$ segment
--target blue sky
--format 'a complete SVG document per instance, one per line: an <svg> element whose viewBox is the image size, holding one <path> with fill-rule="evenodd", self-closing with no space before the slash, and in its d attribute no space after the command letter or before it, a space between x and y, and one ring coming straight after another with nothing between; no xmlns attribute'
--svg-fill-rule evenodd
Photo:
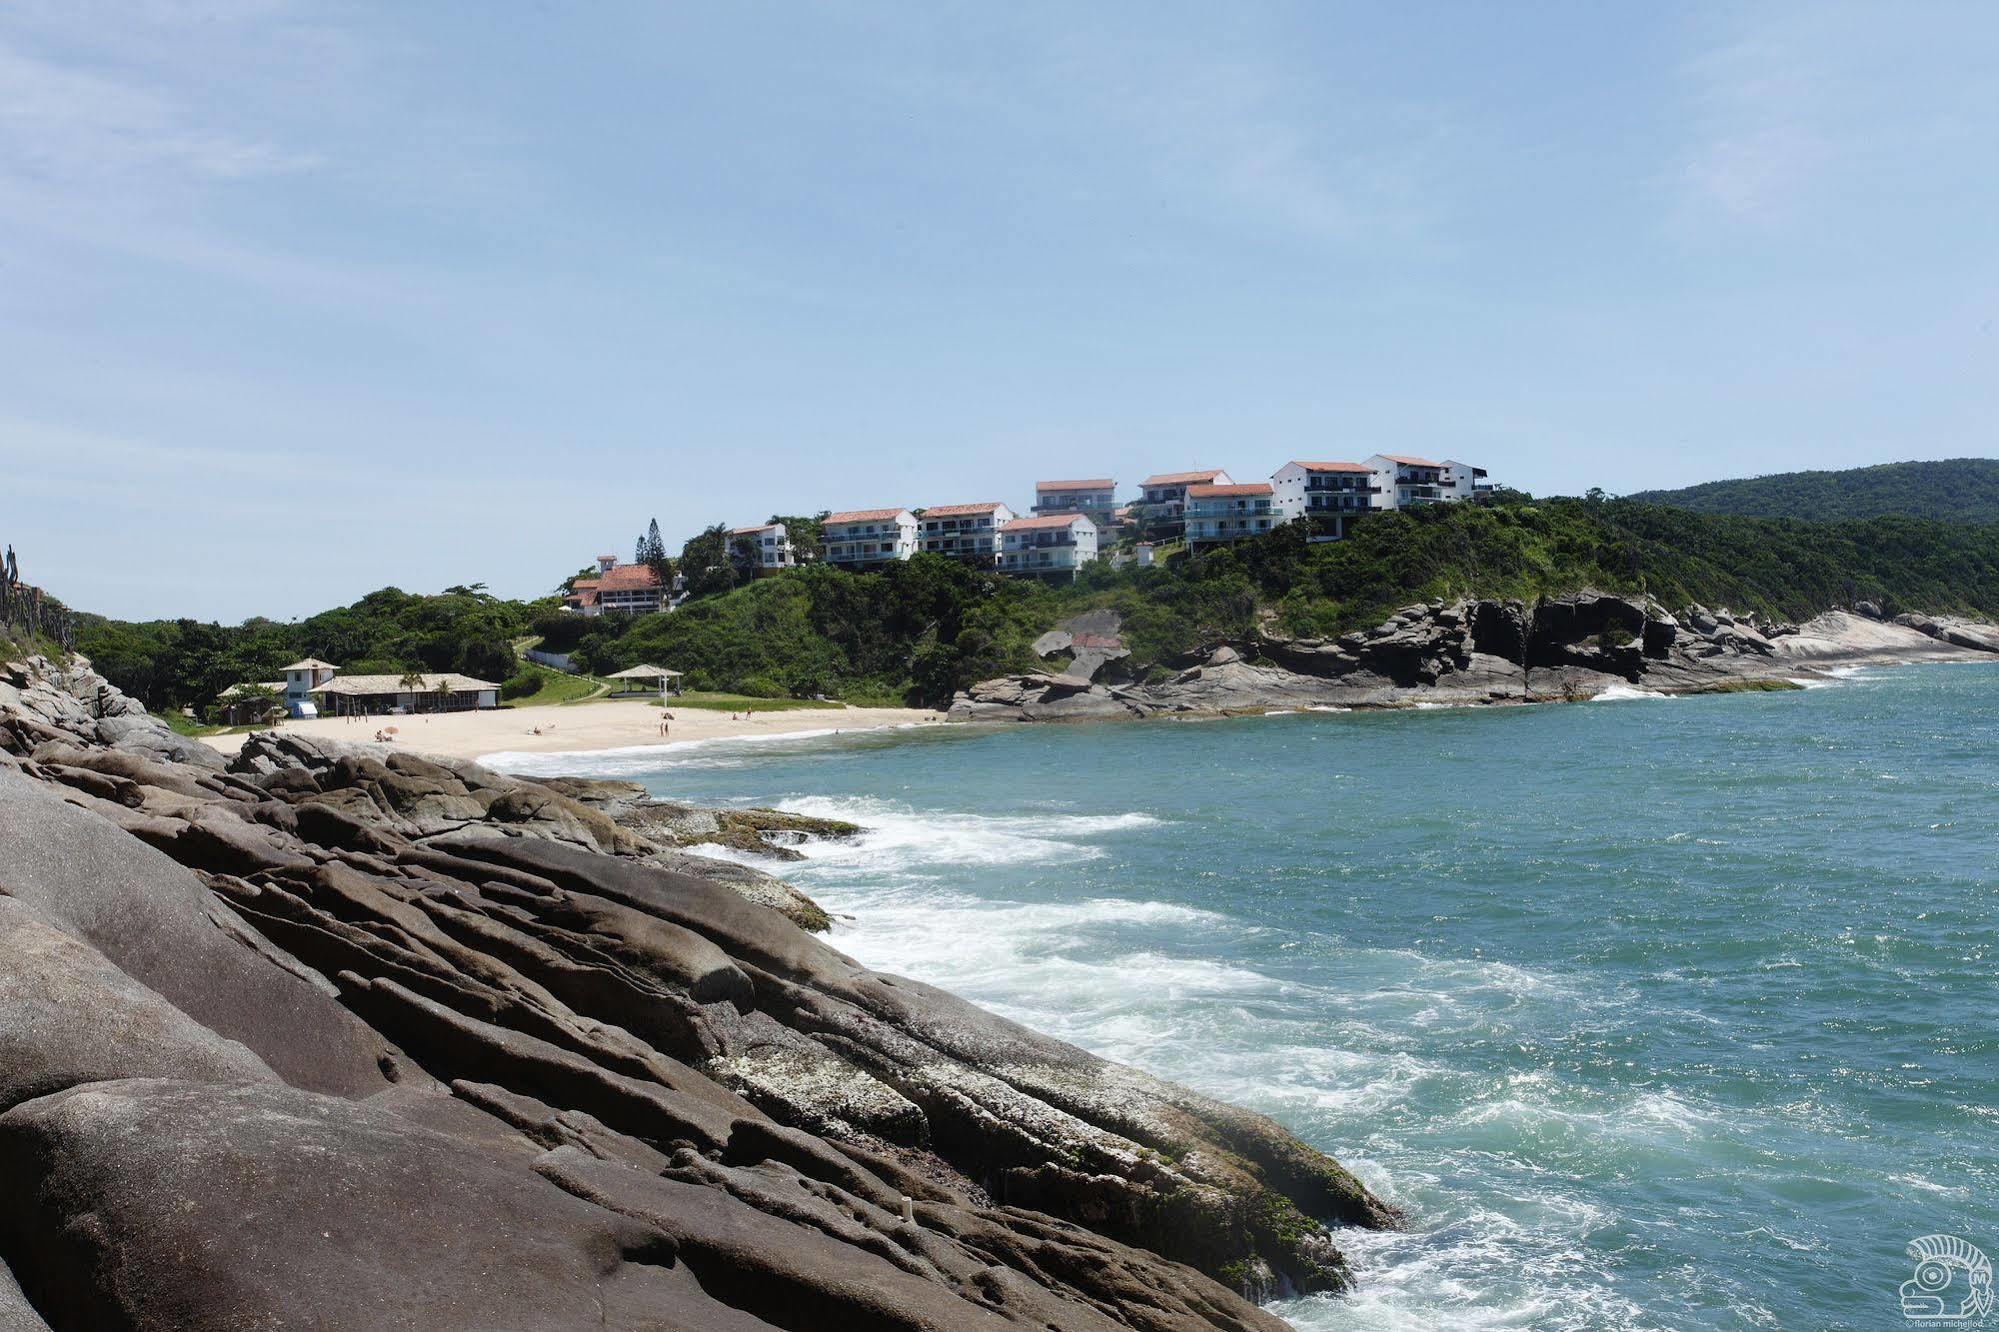
<svg viewBox="0 0 1999 1332"><path fill-rule="evenodd" d="M281 0L13 0L0 19L0 539L70 604L126 617L302 615L390 583L418 591L469 581L528 596L658 519L672 546L705 523L842 507L1000 499L1024 507L1036 476L1143 474L1206 464L1260 477L1290 457L1360 457L1381 448L1484 462L1497 480L1543 493L1639 489L1755 472L1992 452L1999 404L1999 5L1207 4L291 4Z"/></svg>

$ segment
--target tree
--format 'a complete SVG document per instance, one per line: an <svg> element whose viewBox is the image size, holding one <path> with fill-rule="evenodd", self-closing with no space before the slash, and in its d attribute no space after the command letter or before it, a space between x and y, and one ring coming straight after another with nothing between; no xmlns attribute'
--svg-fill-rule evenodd
<svg viewBox="0 0 1999 1332"><path fill-rule="evenodd" d="M424 677L419 673L412 671L405 671L398 680L399 688L410 693L412 697L411 702L413 712L416 708L418 695L425 685Z"/></svg>
<svg viewBox="0 0 1999 1332"><path fill-rule="evenodd" d="M688 595L692 598L712 596L732 590L741 580L730 555L730 539L727 527L717 523L685 542L680 563L680 572L686 577Z"/></svg>
<svg viewBox="0 0 1999 1332"><path fill-rule="evenodd" d="M657 570L668 559L656 518L651 520L647 529L639 537L636 542L633 563L651 566Z"/></svg>
<svg viewBox="0 0 1999 1332"><path fill-rule="evenodd" d="M433 690L435 697L433 710L440 713L446 710L451 693L450 682L447 677L440 676L433 685Z"/></svg>
<svg viewBox="0 0 1999 1332"><path fill-rule="evenodd" d="M801 564L816 562L820 556L823 520L831 511L822 510L815 516L773 514L767 521L773 524L783 524L793 548L795 560Z"/></svg>

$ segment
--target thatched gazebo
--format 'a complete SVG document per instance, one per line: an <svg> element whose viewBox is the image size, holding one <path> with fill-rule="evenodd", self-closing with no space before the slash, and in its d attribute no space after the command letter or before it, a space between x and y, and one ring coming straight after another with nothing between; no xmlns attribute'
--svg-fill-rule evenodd
<svg viewBox="0 0 1999 1332"><path fill-rule="evenodd" d="M613 695L659 692L662 696L679 692L682 672L651 665L639 665L604 677L621 683L614 688Z"/></svg>

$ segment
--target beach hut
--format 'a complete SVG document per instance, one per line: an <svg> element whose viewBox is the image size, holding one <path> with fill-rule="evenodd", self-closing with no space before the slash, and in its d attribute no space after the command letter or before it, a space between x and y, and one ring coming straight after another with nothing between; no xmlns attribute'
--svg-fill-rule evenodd
<svg viewBox="0 0 1999 1332"><path fill-rule="evenodd" d="M651 665L639 665L610 675L605 678L619 683L614 689L612 696L657 692L662 695L679 692L682 672Z"/></svg>

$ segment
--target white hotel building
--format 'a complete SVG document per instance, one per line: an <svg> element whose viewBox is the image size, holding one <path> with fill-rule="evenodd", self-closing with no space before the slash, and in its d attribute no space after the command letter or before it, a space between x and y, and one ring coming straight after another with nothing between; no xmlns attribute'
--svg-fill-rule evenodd
<svg viewBox="0 0 1999 1332"><path fill-rule="evenodd" d="M1015 518L1013 511L1001 502L936 506L923 510L920 519L920 548L922 552L960 559L987 568L995 567L1002 551L1001 529Z"/></svg>
<svg viewBox="0 0 1999 1332"><path fill-rule="evenodd" d="M1080 568L1097 557L1099 530L1094 520L1081 513L1060 513L1014 519L1001 528L1000 570L1010 574L1031 575L1055 581L1072 581Z"/></svg>
<svg viewBox="0 0 1999 1332"><path fill-rule="evenodd" d="M910 510L903 508L880 509L831 513L822 522L822 545L826 561L833 566L851 569L874 567L896 560L908 560L918 549L918 521Z"/></svg>

